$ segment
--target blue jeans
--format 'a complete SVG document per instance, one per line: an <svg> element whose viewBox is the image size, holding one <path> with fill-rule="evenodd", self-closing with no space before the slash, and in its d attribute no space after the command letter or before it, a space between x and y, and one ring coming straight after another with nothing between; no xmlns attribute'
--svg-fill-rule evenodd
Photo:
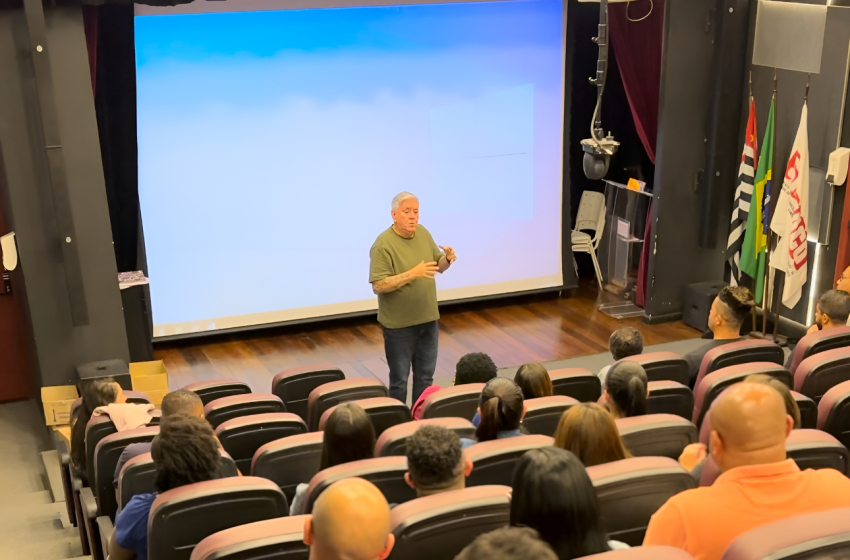
<svg viewBox="0 0 850 560"><path fill-rule="evenodd" d="M411 403L415 403L424 390L432 384L438 355L438 320L409 327L393 329L383 328L386 358L390 369L390 397L406 403L407 391L407 381L412 365L413 373L413 391Z"/></svg>

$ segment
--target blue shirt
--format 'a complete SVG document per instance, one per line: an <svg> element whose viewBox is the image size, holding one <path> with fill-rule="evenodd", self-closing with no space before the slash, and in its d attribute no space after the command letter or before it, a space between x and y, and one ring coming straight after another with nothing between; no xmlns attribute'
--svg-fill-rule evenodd
<svg viewBox="0 0 850 560"><path fill-rule="evenodd" d="M523 435L520 428L513 430L504 430L497 433L496 439L503 439L513 437L521 436ZM465 449L469 447L478 443L478 441L474 439L465 438L461 438L462 448Z"/></svg>
<svg viewBox="0 0 850 560"><path fill-rule="evenodd" d="M135 550L138 560L147 560L148 542L148 520L151 507L156 497L156 493L136 494L116 517L115 526L115 536L117 545L127 550Z"/></svg>

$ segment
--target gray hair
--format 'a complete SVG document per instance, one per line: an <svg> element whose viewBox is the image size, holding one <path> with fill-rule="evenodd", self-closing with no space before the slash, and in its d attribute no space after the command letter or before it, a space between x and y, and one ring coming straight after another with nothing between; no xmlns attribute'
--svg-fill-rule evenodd
<svg viewBox="0 0 850 560"><path fill-rule="evenodd" d="M392 201L392 210L397 210L401 203L405 200L411 198L418 198L413 194L407 191L403 191L394 197Z"/></svg>

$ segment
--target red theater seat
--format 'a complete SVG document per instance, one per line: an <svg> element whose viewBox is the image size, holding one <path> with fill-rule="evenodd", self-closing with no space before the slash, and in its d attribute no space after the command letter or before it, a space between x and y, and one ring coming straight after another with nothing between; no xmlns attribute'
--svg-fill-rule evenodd
<svg viewBox="0 0 850 560"><path fill-rule="evenodd" d="M94 455L95 469L95 482L92 486L97 499L99 515L105 515L114 519L117 509L115 490L113 483L115 470L122 453L129 444L151 442L159 432L159 426L134 429L112 434L104 438L97 444Z"/></svg>
<svg viewBox="0 0 850 560"><path fill-rule="evenodd" d="M375 456L406 456L406 441L421 427L425 425L438 425L455 432L459 438L473 438L476 429L470 421L463 418L436 418L401 424L385 430L376 442Z"/></svg>
<svg viewBox="0 0 850 560"><path fill-rule="evenodd" d="M282 399L288 411L299 415L306 423L308 420L308 401L310 393L316 388L324 384L345 379L344 373L338 368L329 363L322 363L290 368L279 373L273 378L271 391Z"/></svg>
<svg viewBox="0 0 850 560"><path fill-rule="evenodd" d="M817 429L825 431L839 440L845 447L850 445L850 381L846 381L835 386L828 390L821 400L818 406Z"/></svg>
<svg viewBox="0 0 850 560"><path fill-rule="evenodd" d="M196 546L191 556L191 560L309 560L309 547L303 543L303 530L308 516L301 515L256 522L224 530L207 537Z"/></svg>
<svg viewBox="0 0 850 560"><path fill-rule="evenodd" d="M741 341L727 344L714 348L707 352L703 358L694 387L698 387L702 378L719 369L741 364L755 362L768 362L780 365L784 363L784 350L776 344L765 340L748 339Z"/></svg>
<svg viewBox="0 0 850 560"><path fill-rule="evenodd" d="M376 437L379 437L385 430L394 426L408 422L412 420L410 409L403 403L394 398L386 397L375 397L371 398L359 400L351 402L360 406L369 416L374 428ZM323 414L319 422L319 431L323 431L325 424L332 413L339 405L337 405L326 410Z"/></svg>
<svg viewBox="0 0 850 560"><path fill-rule="evenodd" d="M236 477L197 483L170 490L157 496L150 510L148 526L148 557L157 560L189 560L194 547L206 537L226 529L259 521L288 516L288 505L285 497L273 482L255 477Z"/></svg>
<svg viewBox="0 0 850 560"><path fill-rule="evenodd" d="M475 415L479 405L481 392L487 384L481 383L474 383L444 388L428 396L423 403L422 419L426 419L451 417L452 418L463 418L471 421Z"/></svg>
<svg viewBox="0 0 850 560"><path fill-rule="evenodd" d="M788 458L793 458L802 471L808 468L816 469L831 468L848 475L848 463L850 463L850 455L847 448L831 435L825 432L818 430L801 429L792 431L786 441L786 451Z"/></svg>
<svg viewBox="0 0 850 560"><path fill-rule="evenodd" d="M640 546L627 549L610 551L603 553L582 557L582 560L689 560L693 560L692 556L682 549L664 546Z"/></svg>
<svg viewBox="0 0 850 560"><path fill-rule="evenodd" d="M390 560L429 560L453 558L479 535L508 525L510 520L510 486L479 486L446 492L417 499L395 507L391 512L391 526L395 539L395 545L389 557Z"/></svg>
<svg viewBox="0 0 850 560"><path fill-rule="evenodd" d="M323 432L313 432L291 436L277 440L262 446L255 452L250 471L252 475L268 479L276 483L284 493L289 501L293 500L298 484L307 483L319 472L323 441Z"/></svg>
<svg viewBox="0 0 850 560"><path fill-rule="evenodd" d="M767 524L747 532L735 539L723 555L723 560L816 560L850 558L850 509L837 509L791 517Z"/></svg>
<svg viewBox="0 0 850 560"><path fill-rule="evenodd" d="M234 378L228 378L226 379L218 379L193 383L185 386L183 389L194 392L199 396L205 406L215 400L224 397L248 394L252 392L250 388L246 383Z"/></svg>
<svg viewBox="0 0 850 560"><path fill-rule="evenodd" d="M117 429L111 419L105 415L92 416L86 426L85 440L86 452L86 474L88 485L93 486L96 484L95 462L94 455L98 444L106 437L117 433ZM155 425L159 424L159 418L160 411L155 410L156 415L152 420L150 425Z"/></svg>
<svg viewBox="0 0 850 560"><path fill-rule="evenodd" d="M698 435L696 425L676 415L662 414L653 414L635 417L617 419L616 424L625 445L634 456L641 457L660 456L675 459L679 457L686 446L697 441Z"/></svg>
<svg viewBox="0 0 850 560"><path fill-rule="evenodd" d="M692 418L694 406L694 396L692 391L687 385L672 381L650 381L648 384L649 396L647 400L647 414L673 414L684 418L688 420Z"/></svg>
<svg viewBox="0 0 850 560"><path fill-rule="evenodd" d="M564 412L580 402L573 398L559 395L525 400L526 413L522 421L522 425L528 433L549 436L553 436Z"/></svg>
<svg viewBox="0 0 850 560"><path fill-rule="evenodd" d="M833 349L850 347L850 327L845 326L809 334L800 339L792 354L792 358L790 367L790 371L795 373L798 366L806 359L816 354Z"/></svg>
<svg viewBox="0 0 850 560"><path fill-rule="evenodd" d="M219 425L215 432L222 446L234 460L240 472L246 473L250 472L253 457L256 451L265 444L282 438L307 432L307 426L299 416L289 413L265 413L231 419Z"/></svg>
<svg viewBox="0 0 850 560"><path fill-rule="evenodd" d="M473 469L466 481L467 487L498 484L505 485L511 485L513 472L515 464L524 453L532 449L553 445L555 440L551 437L540 435L527 435L489 441L475 444L465 450L466 455L473 463Z"/></svg>
<svg viewBox="0 0 850 560"><path fill-rule="evenodd" d="M214 429L230 419L259 414L286 412L285 406L278 396L268 393L250 393L219 398L205 405L204 410L205 417Z"/></svg>
<svg viewBox="0 0 850 560"><path fill-rule="evenodd" d="M796 369L794 373L794 390L799 392L811 398L817 403L829 389L843 382L850 380L850 348L838 348L817 353L803 360Z"/></svg>
<svg viewBox="0 0 850 560"><path fill-rule="evenodd" d="M388 389L384 384L375 379L357 378L359 379L348 379L326 383L312 390L308 398L308 418L307 423L309 431L318 431L319 421L326 410L341 403L376 397L388 397Z"/></svg>
<svg viewBox="0 0 850 560"><path fill-rule="evenodd" d="M355 461L331 467L319 472L312 478L306 494L304 512L310 513L316 500L323 491L333 483L343 479L357 477L370 481L381 490L388 502L392 504L400 504L416 498L416 492L404 481L404 475L407 471L407 457L391 456Z"/></svg>
<svg viewBox="0 0 850 560"><path fill-rule="evenodd" d="M601 395L602 389L601 383L599 379L595 374L584 368L565 368L549 371L549 374L553 387L554 394L571 397L581 402L596 402Z"/></svg>
<svg viewBox="0 0 850 560"><path fill-rule="evenodd" d="M645 371L649 381L673 381L688 386L690 381L689 367L687 361L681 356L672 352L654 352L628 357L619 361L632 361L641 365Z"/></svg>
<svg viewBox="0 0 850 560"><path fill-rule="evenodd" d="M624 542L632 546L639 546L642 542L651 516L672 496L682 491L695 487L695 480L677 461L664 457L637 457L586 468L597 492L603 524L606 528L610 539Z"/></svg>
<svg viewBox="0 0 850 560"><path fill-rule="evenodd" d="M727 367L716 370L703 377L698 383L694 394L695 398L694 414L692 420L697 426L701 425L704 415L710 408L714 400L727 388L732 385L743 381L746 377L756 374L764 374L775 378L792 388L793 378L789 371L774 363L764 362L755 362L753 363L745 363Z"/></svg>

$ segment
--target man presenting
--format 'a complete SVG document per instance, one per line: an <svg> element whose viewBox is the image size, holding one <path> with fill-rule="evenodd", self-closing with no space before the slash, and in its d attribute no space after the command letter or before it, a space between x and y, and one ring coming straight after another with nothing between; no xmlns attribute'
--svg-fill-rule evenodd
<svg viewBox="0 0 850 560"><path fill-rule="evenodd" d="M402 192L392 199L392 211L393 225L378 236L370 251L370 281L374 292L378 297L378 320L383 328L386 356L390 371L390 396L406 403L408 374L413 367L413 387L412 402L416 402L421 393L431 384L436 366L438 347L438 323L439 315L434 276L447 270L456 259L455 250L449 246L437 246L428 230L419 225L419 201L412 193Z"/></svg>

